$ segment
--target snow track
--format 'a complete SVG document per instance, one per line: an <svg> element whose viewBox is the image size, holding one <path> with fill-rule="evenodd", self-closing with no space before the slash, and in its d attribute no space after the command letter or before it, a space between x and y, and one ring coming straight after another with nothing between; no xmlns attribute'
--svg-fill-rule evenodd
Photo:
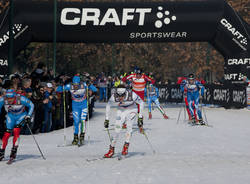
<svg viewBox="0 0 250 184"><path fill-rule="evenodd" d="M96 183L111 184L148 184L152 183L157 184L164 184L168 183L179 184L208 184L249 183L250 179L250 111L245 109L237 110L226 110L222 108L206 108L207 117L209 122L213 127L194 126L192 127L182 120L184 117L182 113L179 124L176 124L179 108L171 106L165 109L167 113L172 119L168 120L164 120L161 115L156 109L152 113L153 117L152 121L147 119L147 109L144 110L144 126L150 141L156 150L156 154L153 153L144 136L135 130L132 136L128 157L119 161L115 158L111 159L99 159L108 151L109 145L109 139L106 131L104 131L103 124L105 111L104 104L96 104L94 116L90 123L90 142L79 148L77 146L61 147L56 146L63 143L63 129L49 133L35 135L47 160L42 159L32 137L22 135L16 161L11 165L6 165L6 159L8 159L11 147L12 139L9 140L9 144L6 151L6 157L4 161L0 162L0 183L17 184L32 183L41 184L54 184L61 183L72 184L79 183L92 184ZM124 136L120 136L120 139L115 150L117 155L121 151L124 140ZM67 137L69 143L73 137L73 133L72 126L66 129ZM88 162L87 159L96 159L98 160ZM111 134L114 130L110 130Z"/></svg>

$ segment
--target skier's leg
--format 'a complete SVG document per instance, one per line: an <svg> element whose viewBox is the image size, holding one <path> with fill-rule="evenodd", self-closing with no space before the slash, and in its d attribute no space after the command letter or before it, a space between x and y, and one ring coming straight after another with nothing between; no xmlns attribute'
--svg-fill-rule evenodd
<svg viewBox="0 0 250 184"><path fill-rule="evenodd" d="M152 97L148 97L148 109L149 115L149 119L152 119L151 107L152 101Z"/></svg>
<svg viewBox="0 0 250 184"><path fill-rule="evenodd" d="M13 115L9 113L7 113L6 122L6 132L5 132L3 137L2 140L2 148L0 148L5 150L6 146L7 146L9 137L10 137L12 132L15 125L15 119Z"/></svg>
<svg viewBox="0 0 250 184"><path fill-rule="evenodd" d="M154 102L157 106L157 107L160 111L165 119L168 119L168 117L165 112L161 105L160 104L160 103L157 97L155 96L153 100L154 100Z"/></svg>
<svg viewBox="0 0 250 184"><path fill-rule="evenodd" d="M80 143L82 144L84 140L86 130L86 126L85 123L86 125L87 114L88 112L87 105L88 104L84 105L81 111L81 123L80 127L81 125L80 139Z"/></svg>
<svg viewBox="0 0 250 184"><path fill-rule="evenodd" d="M111 146L115 147L117 141L119 137L120 132L122 128L122 125L125 121L125 112L123 112L119 110L117 110L117 113L115 125L115 134L112 141Z"/></svg>
<svg viewBox="0 0 250 184"><path fill-rule="evenodd" d="M119 110L117 110L117 113L115 125L115 136L114 134L113 139L110 145L110 147L108 153L107 153L103 156L106 158L110 158L114 155L114 151L116 143L119 137L120 132L122 128L122 125L125 120L125 118L124 113Z"/></svg>
<svg viewBox="0 0 250 184"><path fill-rule="evenodd" d="M15 123L14 119L10 113L8 113L6 119L6 131L4 133L2 140L2 145L0 151L0 161L4 158L5 150L7 146L9 137L10 137L15 124Z"/></svg>
<svg viewBox="0 0 250 184"><path fill-rule="evenodd" d="M126 114L126 118L125 118L127 122L127 131L125 135L125 141L122 152L122 155L127 155L128 153L128 149L130 142L130 140L132 132L132 126L136 121L137 110L135 109L131 110L129 110Z"/></svg>
<svg viewBox="0 0 250 184"><path fill-rule="evenodd" d="M188 105L189 109L192 119L194 119L194 115L193 102L193 97L190 93L189 95L188 93L187 98L188 103L189 107Z"/></svg>
<svg viewBox="0 0 250 184"><path fill-rule="evenodd" d="M189 104L187 99L187 95L184 99L186 107L186 108L189 118L190 121L192 118L191 113L189 109Z"/></svg>
<svg viewBox="0 0 250 184"><path fill-rule="evenodd" d="M74 138L72 142L73 146L74 145L78 144L78 136L79 130L80 114L82 112L79 112L79 108L73 106L72 109L74 124Z"/></svg>
<svg viewBox="0 0 250 184"><path fill-rule="evenodd" d="M195 95L194 106L196 110L197 117L199 121L202 120L202 116L199 106L199 93L198 93Z"/></svg>

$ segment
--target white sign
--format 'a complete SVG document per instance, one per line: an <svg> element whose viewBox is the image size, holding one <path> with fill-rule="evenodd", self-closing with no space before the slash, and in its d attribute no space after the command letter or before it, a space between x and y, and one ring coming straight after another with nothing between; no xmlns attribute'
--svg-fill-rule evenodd
<svg viewBox="0 0 250 184"><path fill-rule="evenodd" d="M122 13L119 18L119 16L116 9L115 8L111 8L107 9L104 13L104 16L101 18L100 16L102 12L99 8L81 8L83 9L75 8L64 8L61 12L61 16L60 20L61 24L66 25L79 25L86 26L88 23L93 25L94 26L104 26L111 23L115 25L116 26L125 26L129 24L129 22L134 21L135 17L139 17L137 21L137 25L140 26L144 26L146 16L152 16L152 8L124 8L122 9ZM163 6L158 6L157 9L158 10L156 14L157 19L154 24L156 28L161 28L164 24L167 25L171 23L172 22L177 20L177 17L174 15L169 15L171 14L168 10L164 10Z"/></svg>

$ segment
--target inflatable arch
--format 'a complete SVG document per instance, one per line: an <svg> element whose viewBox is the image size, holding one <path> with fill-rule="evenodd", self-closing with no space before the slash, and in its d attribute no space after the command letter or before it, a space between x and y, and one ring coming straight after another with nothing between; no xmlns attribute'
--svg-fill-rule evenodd
<svg viewBox="0 0 250 184"><path fill-rule="evenodd" d="M69 42L102 43L123 42L125 43L132 42L208 42L224 56L225 60L224 68L225 80L236 82L241 82L244 75L250 78L250 27L229 5L225 0L184 0L182 1L155 2L113 3L96 3L64 2L61 1L57 3L57 42ZM14 6L13 32L14 38L14 54L16 54L31 42L53 42L54 5L53 1L17 0L13 0ZM5 71L8 64L8 52L9 28L8 21L9 11L8 9L0 16L0 73Z"/></svg>

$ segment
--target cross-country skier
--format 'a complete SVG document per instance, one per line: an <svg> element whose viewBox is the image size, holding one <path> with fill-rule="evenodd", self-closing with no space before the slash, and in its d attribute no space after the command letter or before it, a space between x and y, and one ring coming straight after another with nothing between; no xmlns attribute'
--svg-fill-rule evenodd
<svg viewBox="0 0 250 184"><path fill-rule="evenodd" d="M136 72L129 75L122 78L122 80L123 82L130 81L132 82L132 91L134 92L142 99L143 103L141 105L143 106L141 107L138 106L138 113L141 108L143 111L144 105L144 90L146 86L146 83L149 82L153 84L155 83L155 80L154 80L146 75L142 73L142 70L138 68L134 71Z"/></svg>
<svg viewBox="0 0 250 184"><path fill-rule="evenodd" d="M12 133L12 131L14 136L13 139L13 146L11 150L10 159L13 160L16 158L16 155L18 147L19 141L19 137L21 129L25 124L26 123L30 123L32 114L34 109L34 104L27 98L18 94L12 89L8 89L3 97L0 98L0 113L1 111L2 106L4 106L7 113L6 120L6 129L7 129L2 139L2 146L0 150L0 160L4 159L5 149L8 143L8 140ZM28 107L28 112L25 111L25 107Z"/></svg>
<svg viewBox="0 0 250 184"><path fill-rule="evenodd" d="M164 111L164 110L161 106L158 99L159 95L159 91L157 87L153 86L153 84L149 84L149 87L145 88L145 96L147 96L148 107L149 115L149 119L152 119L151 106L152 103L154 102L159 110L162 114L165 119L168 119L168 117Z"/></svg>
<svg viewBox="0 0 250 184"><path fill-rule="evenodd" d="M84 139L85 135L85 124L86 122L88 109L87 108L87 90L89 89L95 92L98 90L92 85L91 85L88 87L85 82L81 82L80 77L78 76L74 76L72 80L72 83L66 85L65 88L66 91L70 91L72 100L72 110L74 122L74 137L72 143L74 145L83 144ZM79 130L79 124L81 124L81 127L79 132ZM80 135L78 135L79 133L80 132Z"/></svg>
<svg viewBox="0 0 250 184"><path fill-rule="evenodd" d="M187 99L187 90L185 87L183 94L184 101L186 106L186 110L188 114L189 120L193 119L192 118L189 108L189 105ZM181 84L183 80L187 80L187 78L185 77L179 77L177 83L177 84L181 85ZM194 108L194 114L196 114L195 111L196 111Z"/></svg>
<svg viewBox="0 0 250 184"><path fill-rule="evenodd" d="M199 123L203 125L204 123L202 119L202 115L200 110L199 107L199 103L200 95L203 96L204 94L204 86L199 81L195 79L194 74L189 74L188 78L187 80L183 80L180 87L182 91L187 91L187 99L190 113L192 118L191 120L194 124L195 122L195 116L194 107L196 110L197 116L199 119L198 118Z"/></svg>
<svg viewBox="0 0 250 184"><path fill-rule="evenodd" d="M122 152L122 155L127 155L128 153L128 149L130 141L130 139L132 131L132 124L136 122L137 112L138 114L137 104L141 105L140 106L139 117L139 124L140 128L143 123L142 114L142 104L143 102L141 98L134 92L132 90L126 89L124 85L119 85L115 90L115 91L110 98L107 105L106 106L106 116L104 124L104 127L107 128L109 127L110 109L111 105L117 106L117 110L115 126L115 134L111 143L109 151L103 156L106 158L110 158L114 155L114 151L116 143L118 139L122 126L122 125L125 121L127 125L127 128L125 136L125 141Z"/></svg>

